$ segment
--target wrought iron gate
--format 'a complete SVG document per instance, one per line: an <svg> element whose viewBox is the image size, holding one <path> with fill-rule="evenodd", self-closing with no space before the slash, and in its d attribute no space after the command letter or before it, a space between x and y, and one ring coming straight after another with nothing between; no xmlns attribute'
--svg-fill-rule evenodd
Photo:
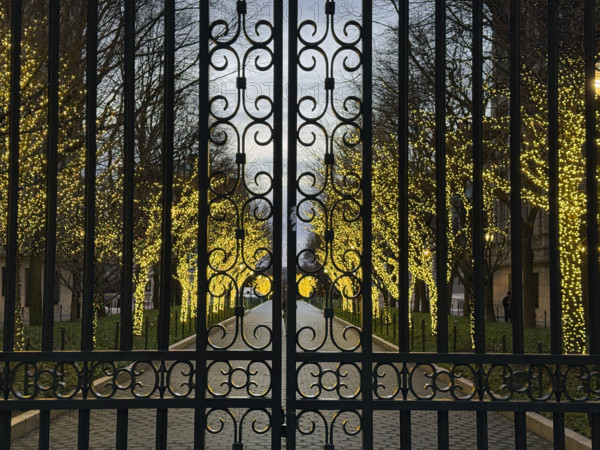
<svg viewBox="0 0 600 450"><path fill-rule="evenodd" d="M437 418L437 447L449 448L449 411L476 412L477 448L488 448L488 413L514 411L515 448L526 448L526 411L553 413L555 448L565 448L564 413L589 412L594 446L600 446L599 330L590 326L589 356L562 354L558 219L558 0L548 1L548 119L551 301L551 354L524 354L521 277L513 277L513 354L486 354L484 310L483 125L483 0L472 2L472 180L474 287L474 353L449 353L446 285L448 260L446 186L446 1L435 1L435 100L436 280L438 292L437 353L409 351L409 107L409 1L398 2L398 199L397 284L398 296L397 352L376 351L373 336L373 178L373 2L362 0L360 13L332 0L312 4L256 1L200 2L198 202L197 273L198 300L229 295L220 286L229 285L235 299L233 323L208 327L204 301L198 309L195 349L169 350L170 284L161 282L157 350L133 350L134 224L136 1L124 0L122 297L120 350L94 351L93 326L98 80L98 1L87 0L85 171L85 238L81 351L56 351L53 346L57 202L57 152L59 133L60 0L49 0L48 113L43 341L41 351L15 351L15 312L17 284L22 1L11 1L11 65L9 119L9 169L3 352L1 356L0 442L3 449L11 446L11 419L21 411L38 410L40 448L50 447L51 411L63 409L78 411L78 447L89 448L93 410L116 410L115 446L126 448L132 425L130 410L156 410L156 448L167 448L171 411L186 410L192 415L194 448L242 448L250 435L270 434L270 447L301 448L304 437L316 436L325 449L374 446L380 412L397 418L398 442L386 442L387 447L411 448L411 419L416 411L435 411ZM172 275L174 171L176 2L164 1L164 89L163 93L161 275L165 280ZM594 78L595 64L595 1L585 0L587 260L589 273L598 273L597 204ZM521 217L519 89L520 1L511 0L510 83L510 143L511 217ZM269 278L271 323L248 323L242 292L255 277ZM297 308L317 290L324 293L323 313L318 323L303 323ZM589 324L600 324L598 277L588 276ZM342 323L334 308L341 294L362 319L362 327ZM520 220L512 222L512 273L521 273ZM335 225L341 221L360 238L361 247L349 246ZM229 153L231 164L221 168L210 155ZM303 231L307 227L320 238L318 245L309 245ZM212 236L229 231L232 239L219 247ZM302 83L316 79L317 87L307 95ZM311 294L299 294L300 284L310 283ZM351 170L340 171L340 160L350 161ZM258 150L260 169L249 163ZM265 246L257 236L269 229Z"/></svg>

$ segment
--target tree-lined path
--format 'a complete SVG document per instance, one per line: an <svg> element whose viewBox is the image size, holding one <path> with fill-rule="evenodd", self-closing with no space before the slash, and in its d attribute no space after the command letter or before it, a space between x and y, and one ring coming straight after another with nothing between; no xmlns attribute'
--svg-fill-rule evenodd
<svg viewBox="0 0 600 450"><path fill-rule="evenodd" d="M154 448L156 413L152 410L129 410L129 448L136 449ZM169 448L193 449L194 421L193 410L170 409L169 413L168 436ZM115 449L116 410L93 410L91 414L90 439L91 449ZM450 442L453 449L476 448L476 421L474 412L450 412ZM399 441L399 413L387 411L375 411L374 416L375 429L374 438L374 449L397 449ZM412 443L414 449L430 449L435 447L437 440L435 412L414 411L412 415ZM51 448L60 449L77 448L77 412L69 411L51 421ZM489 449L514 448L514 426L511 421L496 413L488 413ZM298 327L311 326L316 332L315 341L319 343L323 336L323 312L303 302L298 302ZM271 302L267 302L246 313L245 326L248 335L258 325L271 325ZM253 433L251 427L252 413L243 428L242 437L245 449L264 449L270 445L270 436ZM226 421L223 430L217 434L207 433L207 449L230 449L233 442L233 429L230 422ZM305 436L298 433L298 448L305 449L323 448L323 425L318 423L314 433ZM361 435L350 437L344 435L340 424L334 431L334 442L339 449L361 449ZM38 449L38 430L36 429L14 441L13 446L17 449ZM311 385L315 380L307 370L302 370L298 380L300 389L307 393L315 393ZM533 433L528 433L528 449L545 449L552 445ZM268 371L258 369L258 374L253 380L257 382L256 391L269 384ZM360 384L357 374L349 370L345 382L350 388ZM217 387L224 376L216 374L220 368L209 372L209 383ZM334 324L334 337L341 342L343 328L342 324ZM265 416L257 414L256 428L265 426ZM217 414L209 418L209 424L218 428ZM220 331L216 330L211 334L215 343L219 343ZM267 332L258 333L258 343L267 338ZM230 322L226 327L229 336L234 330L234 324ZM245 345L238 341L232 348L243 349ZM335 350L332 344L326 344L324 351ZM426 384L428 380L423 376L416 383ZM319 398L331 397L331 393L323 392ZM246 362L235 361L231 364L245 366ZM385 351L375 344L374 351ZM305 421L300 423L307 429L309 424ZM239 420L241 411L234 411ZM235 395L241 395L246 391L242 390Z"/></svg>

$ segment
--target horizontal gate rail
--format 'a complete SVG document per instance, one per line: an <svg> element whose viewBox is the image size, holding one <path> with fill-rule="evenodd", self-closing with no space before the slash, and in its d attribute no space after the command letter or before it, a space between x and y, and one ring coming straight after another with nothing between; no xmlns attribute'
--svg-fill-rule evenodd
<svg viewBox="0 0 600 450"><path fill-rule="evenodd" d="M84 409L99 410L123 408L134 409L154 409L162 407L184 409L220 407L227 408L246 408L250 409L271 408L273 403L271 399L234 398L216 399L207 399L202 402L191 398L137 399L101 400L25 400L9 404L0 401L0 411L12 410L16 411L64 409L79 410ZM581 402L559 403L553 402L491 401L423 400L383 401L375 402L375 410L418 411L479 411L560 412L564 413L573 412L595 413L600 406L598 402ZM297 403L301 409L314 410L360 410L362 402L358 400L330 400L326 399L314 400L298 399Z"/></svg>
<svg viewBox="0 0 600 450"><path fill-rule="evenodd" d="M332 362L359 361L406 363L462 364L521 365L555 365L576 367L583 366L598 366L597 356L587 355L519 354L490 354L480 355L469 353L408 353L374 352L370 355L360 353L312 352L299 352L296 357L298 361L315 361ZM78 361L93 362L140 361L159 361L194 360L197 356L196 352L191 350L172 350L168 351L152 350L144 350L125 352L106 350L108 351L79 352L73 351L55 351L50 354L42 352L27 351L11 353L0 353L0 363L7 362L13 363L20 362L57 362ZM270 351L255 351L228 350L224 351L209 351L205 353L207 361L224 359L237 360L270 360L274 354Z"/></svg>

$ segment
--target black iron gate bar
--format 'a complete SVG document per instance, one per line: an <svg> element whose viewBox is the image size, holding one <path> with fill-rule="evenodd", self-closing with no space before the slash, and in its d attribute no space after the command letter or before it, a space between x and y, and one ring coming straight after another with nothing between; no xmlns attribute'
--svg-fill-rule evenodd
<svg viewBox="0 0 600 450"><path fill-rule="evenodd" d="M438 447L448 448L448 411L477 410L477 447L487 447L487 411L515 411L515 447L526 447L525 411L553 411L555 448L564 448L564 412L591 412L593 445L600 445L600 393L593 383L600 375L595 368L600 354L600 329L590 329L590 355L562 355L560 274L558 250L558 0L548 1L548 40L549 62L548 109L551 305L551 355L523 355L521 276L512 276L514 298L513 355L486 354L483 300L482 91L482 0L473 1L473 176L475 305L475 354L448 354L447 317L442 313L446 296L440 294L438 353L408 353L408 51L409 1L400 1L398 125L400 203L399 354L371 352L371 262L372 64L372 2L362 0L361 57L363 88L361 110L362 171L361 190L362 243L366 243L361 254L363 313L361 352L336 352L302 351L294 333L287 334L285 438L289 449L296 447L297 417L307 410L359 411L363 448L373 447L373 411L400 410L400 447L410 448L411 410L430 410L438 412ZM168 351L169 327L169 283L160 284L159 351L132 351L132 318L135 85L135 0L125 0L124 95L124 199L122 309L120 351L94 351L92 338L94 270L98 0L87 0L86 141L84 291L81 352L56 352L52 346L56 240L59 39L60 0L49 0L48 125L46 207L46 259L44 283L43 351L14 352L18 197L22 0L11 1L11 69L9 119L9 200L6 254L7 268L3 351L0 355L0 446L9 449L12 411L40 409L40 448L49 447L50 409L75 409L79 411L78 447L89 448L90 409L117 409L116 445L121 448L128 442L128 408L157 409L156 447L166 448L168 409L193 408L195 412L195 446L203 449L209 408L244 408L268 411L273 449L280 446L283 417L281 410L282 322L273 320L271 350L208 350L205 307L198 308L196 351ZM209 128L210 12L209 1L200 2L200 71L199 236L198 298L205 298L208 287ZM585 80L587 231L587 261L590 273L598 273L595 93L595 0L585 0ZM162 274L170 274L174 112L175 2L165 2L164 123L162 162L163 173ZM207 370L210 362L230 360L271 362L270 390L258 398L223 398L208 392ZM360 367L360 390L351 398L337 400L301 397L296 379L300 363L350 363ZM445 89L446 1L437 1L435 14L436 44L435 66L437 230L445 230ZM510 129L511 216L520 217L520 53L520 0L511 0L510 83ZM273 126L273 318L281 317L283 164L282 127ZM103 363L114 364L125 360L145 364L157 376L149 397L135 392L136 370L114 370L108 395L93 391L93 373ZM290 88L288 108L288 208L290 220L297 215L298 92ZM273 2L274 89L273 123L283 122L283 0ZM290 86L298 86L298 0L292 0L289 9L288 73ZM438 292L445 291L447 248L445 232L438 232L437 273ZM598 277L588 278L590 324L600 323ZM512 221L512 273L521 273L520 221ZM420 395L412 382L412 373L426 366L433 374L429 394ZM378 394L378 368L385 365L396 380L392 396ZM189 368L189 385L181 392L171 385L171 373L179 365ZM287 264L287 302L292 305L297 299L296 264ZM66 366L77 372L77 385L66 395L59 390L59 380ZM287 261L297 262L295 221L287 221ZM14 379L26 363L34 381L31 392L19 391ZM503 396L491 380L493 371L502 371L506 384ZM532 388L541 373L547 374L548 387L538 392ZM297 321L295 308L288 308L287 330L295 330ZM465 395L459 384L468 371L473 388ZM333 309L325 307L325 324L332 327ZM246 0L236 1L238 15L246 15ZM335 2L324 2L326 15L335 15ZM569 389L574 378L581 384L577 396ZM56 363L52 372L36 365L41 362ZM129 377L129 386L117 381L119 375ZM114 398L115 394L130 391L130 398ZM44 375L53 378L50 386L40 381ZM441 393L451 393L453 401L439 398ZM452 369L439 369L432 364L448 364Z"/></svg>

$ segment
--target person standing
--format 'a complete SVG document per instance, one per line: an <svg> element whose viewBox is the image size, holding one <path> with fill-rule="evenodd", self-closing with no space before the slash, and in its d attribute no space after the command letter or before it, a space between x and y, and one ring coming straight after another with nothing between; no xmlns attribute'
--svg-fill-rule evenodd
<svg viewBox="0 0 600 450"><path fill-rule="evenodd" d="M512 297L510 291L508 291L506 296L502 299L502 304L504 308L505 320L505 322L511 322Z"/></svg>

